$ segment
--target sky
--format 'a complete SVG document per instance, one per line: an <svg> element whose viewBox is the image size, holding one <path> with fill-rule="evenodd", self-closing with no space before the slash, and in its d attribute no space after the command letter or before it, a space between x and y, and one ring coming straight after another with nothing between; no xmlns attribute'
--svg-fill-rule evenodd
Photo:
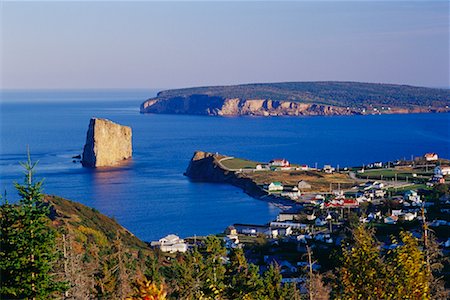
<svg viewBox="0 0 450 300"><path fill-rule="evenodd" d="M1 89L82 89L105 88L175 88L210 85L222 85L257 82L316 81L333 80L393 83L435 87L449 87L449 3L445 1L352 1L317 1L263 2L257 1L167 2L145 1L131 2L109 1L96 2L20 1L1 1Z"/></svg>

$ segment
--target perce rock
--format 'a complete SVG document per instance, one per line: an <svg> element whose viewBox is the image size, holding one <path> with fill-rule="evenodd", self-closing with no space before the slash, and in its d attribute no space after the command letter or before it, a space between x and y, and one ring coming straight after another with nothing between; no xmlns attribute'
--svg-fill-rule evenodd
<svg viewBox="0 0 450 300"><path fill-rule="evenodd" d="M103 167L116 165L126 159L131 158L132 154L132 131L130 127L117 124L107 119L91 118L86 138L86 143L84 147L82 159L82 165L85 167Z"/></svg>

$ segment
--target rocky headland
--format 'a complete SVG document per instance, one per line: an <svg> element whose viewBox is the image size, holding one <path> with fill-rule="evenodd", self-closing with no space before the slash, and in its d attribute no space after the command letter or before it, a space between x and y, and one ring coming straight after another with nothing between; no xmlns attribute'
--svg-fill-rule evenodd
<svg viewBox="0 0 450 300"><path fill-rule="evenodd" d="M117 124L107 119L91 118L86 137L86 142L84 148L81 162L84 167L103 167L114 166L127 159L131 158L132 154L132 131L130 127Z"/></svg>
<svg viewBox="0 0 450 300"><path fill-rule="evenodd" d="M196 151L193 156L184 175L188 177L193 181L202 182L227 183L240 188L246 193L255 198L260 198L267 195L254 181L237 172L227 170L220 165L220 160L227 157L223 155L200 151Z"/></svg>
<svg viewBox="0 0 450 300"><path fill-rule="evenodd" d="M141 113L174 114L185 114L219 116L314 116L405 113L448 112L450 103L450 91L446 89L438 89L400 85L350 82L289 82L283 83L248 84L244 85L202 87L171 90L159 92L157 96L142 103L140 109Z"/></svg>

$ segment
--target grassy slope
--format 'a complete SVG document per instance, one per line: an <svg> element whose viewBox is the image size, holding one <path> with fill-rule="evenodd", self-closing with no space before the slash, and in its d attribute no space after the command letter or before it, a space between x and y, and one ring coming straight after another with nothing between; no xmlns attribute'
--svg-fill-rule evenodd
<svg viewBox="0 0 450 300"><path fill-rule="evenodd" d="M227 98L256 99L284 100L340 106L349 106L353 107L363 105L382 105L398 107L415 106L421 106L444 107L450 104L450 90L446 89L438 89L401 85L347 82L287 82L283 83L245 84L243 85L198 87L163 91L157 94L159 99L166 99L176 97L186 97L196 94L202 94Z"/></svg>
<svg viewBox="0 0 450 300"><path fill-rule="evenodd" d="M97 240L102 243L112 243L118 232L124 245L134 249L148 249L147 245L114 220L102 214L96 210L79 203L71 201L55 196L46 196L46 200L52 204L55 210L56 214L53 215L54 224L58 227L63 226L75 232L79 232L82 227L91 229L84 232L97 232L93 234L97 236Z"/></svg>

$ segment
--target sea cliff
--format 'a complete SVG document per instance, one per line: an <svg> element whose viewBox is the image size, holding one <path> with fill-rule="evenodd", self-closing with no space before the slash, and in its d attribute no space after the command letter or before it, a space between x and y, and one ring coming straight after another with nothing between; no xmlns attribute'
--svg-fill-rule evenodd
<svg viewBox="0 0 450 300"><path fill-rule="evenodd" d="M141 113L206 115L213 116L316 116L372 114L413 113L442 112L450 112L450 91L446 89L437 89L399 85L350 82L288 82L283 83L248 84L244 85L200 87L161 91L157 96L142 103L140 109Z"/></svg>
<svg viewBox="0 0 450 300"><path fill-rule="evenodd" d="M201 151L196 151L193 156L184 175L188 177L193 181L203 182L226 183L233 185L242 189L246 193L255 198L260 198L267 195L263 190L259 188L257 184L249 178L245 178L240 174L233 171L226 170L220 166L220 159L226 157L219 154L215 154Z"/></svg>
<svg viewBox="0 0 450 300"><path fill-rule="evenodd" d="M86 137L86 141L83 152L82 159L82 163L84 167L104 167L116 165L132 156L132 131L130 127L117 124L107 119L91 118Z"/></svg>

